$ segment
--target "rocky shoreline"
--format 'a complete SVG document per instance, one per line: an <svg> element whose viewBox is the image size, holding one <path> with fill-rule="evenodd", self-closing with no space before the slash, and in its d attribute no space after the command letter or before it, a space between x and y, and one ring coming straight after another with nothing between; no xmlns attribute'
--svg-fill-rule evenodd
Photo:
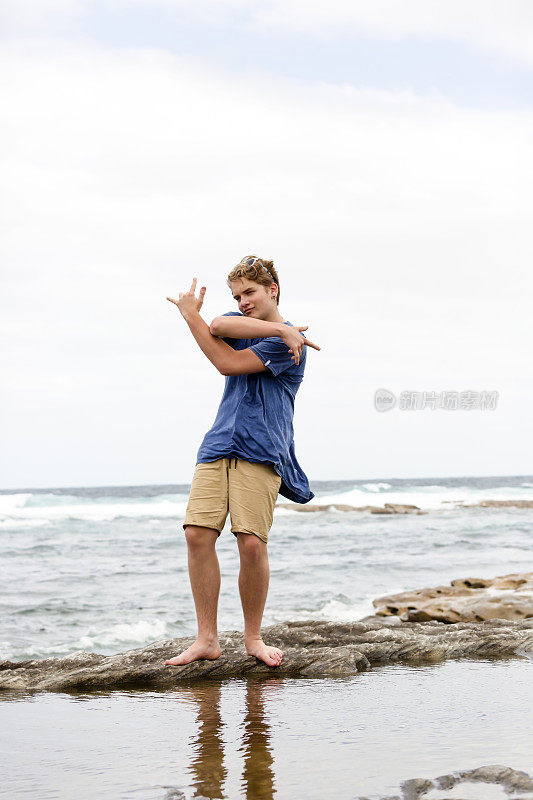
<svg viewBox="0 0 533 800"><path fill-rule="evenodd" d="M192 644L195 636L154 642L144 647L111 656L79 651L66 657L0 663L0 690L39 691L116 689L128 686L169 688L184 680L270 675L309 677L347 676L378 666L399 663L415 665L432 664L453 658L533 657L533 572L509 574L491 579L477 578L456 579L448 586L423 589L378 598L373 602L377 610L375 615L347 623L316 620L289 621L262 629L265 643L281 648L285 654L279 667L271 667L245 653L241 631L226 631L220 634L221 657L213 661L204 660L177 667L164 667L164 661Z"/></svg>
<svg viewBox="0 0 533 800"><path fill-rule="evenodd" d="M181 651L192 643L195 637L157 641L145 647L110 656L106 656L80 651L64 658L0 663L0 690L39 691L120 689L127 686L170 688L180 682L194 679L276 675L282 676L317 677L346 676L378 666L400 663L414 665L433 664L452 658L480 658L487 659L533 655L533 619L514 621L495 619L480 623L404 622L397 617L375 617L349 623L314 621L296 621L273 625L262 630L266 643L282 648L284 656L280 667L270 667L257 659L245 654L241 631L226 631L219 636L223 655L215 661L199 661L179 667L163 667L164 660Z"/></svg>
<svg viewBox="0 0 533 800"><path fill-rule="evenodd" d="M526 573L514 573L489 579L471 577L452 580L450 585L433 587L384 596L372 601L378 616L397 616L403 621L421 621L434 620L446 623L467 622L482 622L492 619L503 619L512 620L533 618L533 572Z"/></svg>
<svg viewBox="0 0 533 800"><path fill-rule="evenodd" d="M393 503L386 503L382 506L368 505L358 507L342 503L320 504L308 504L302 505L294 503L277 503L276 507L304 513L334 510L346 512L356 511L361 512L369 512L373 514L426 514L431 512L422 509L416 505ZM491 508L495 509L502 508L508 508L529 509L533 508L533 500L486 500L471 504L467 504L463 501L444 501L451 508Z"/></svg>
<svg viewBox="0 0 533 800"><path fill-rule="evenodd" d="M308 504L302 505L286 503L277 503L276 507L305 513L334 510L346 512L352 511L365 512L369 512L373 514L424 514L428 512L422 510L415 505L401 504L385 503L383 507L370 505L358 507L349 505L336 503L324 505L314 504Z"/></svg>

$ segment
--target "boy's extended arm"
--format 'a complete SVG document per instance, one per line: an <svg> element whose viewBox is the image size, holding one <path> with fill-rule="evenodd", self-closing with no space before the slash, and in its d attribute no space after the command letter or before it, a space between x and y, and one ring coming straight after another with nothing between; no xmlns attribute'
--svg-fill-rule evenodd
<svg viewBox="0 0 533 800"><path fill-rule="evenodd" d="M187 310L183 315L190 329L200 348L206 356L218 370L223 375L229 374L232 366L235 353L232 347L210 332L210 328L197 311L193 310Z"/></svg>
<svg viewBox="0 0 533 800"><path fill-rule="evenodd" d="M280 332L286 327L284 323L259 320L242 316L219 316L214 319L209 327L211 334L218 337L226 337L238 339L264 338L271 337L280 336Z"/></svg>

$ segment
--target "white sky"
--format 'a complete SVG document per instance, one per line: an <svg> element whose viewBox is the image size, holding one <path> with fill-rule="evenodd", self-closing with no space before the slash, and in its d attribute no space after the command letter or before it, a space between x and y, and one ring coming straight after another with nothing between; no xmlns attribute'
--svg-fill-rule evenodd
<svg viewBox="0 0 533 800"><path fill-rule="evenodd" d="M531 474L531 208L533 115L531 97L533 11L527 2L286 2L138 0L134 2L13 2L3 3L4 36L0 41L0 70L5 77L0 107L3 207L1 230L2 425L0 488L189 482L201 440L214 418L225 380L200 352L177 308L164 299L188 288L193 276L207 286L204 319L236 308L224 281L233 264L250 251L274 258L281 277L281 313L294 324L309 324L308 336L323 347L308 354L306 376L296 400L295 435L297 458L310 479ZM500 396L496 411L374 411L373 395L381 386L392 391L497 390Z"/></svg>

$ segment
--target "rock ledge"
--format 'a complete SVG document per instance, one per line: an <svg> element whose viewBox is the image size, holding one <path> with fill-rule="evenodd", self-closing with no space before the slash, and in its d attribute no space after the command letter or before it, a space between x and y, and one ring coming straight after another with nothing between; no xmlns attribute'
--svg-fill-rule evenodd
<svg viewBox="0 0 533 800"><path fill-rule="evenodd" d="M493 619L503 619L512 620L533 618L533 572L507 574L491 578L470 577L452 580L451 584L403 592L378 598L373 601L378 616L397 616L404 621L419 621L434 620L447 623L466 622L481 622Z"/></svg>
<svg viewBox="0 0 533 800"><path fill-rule="evenodd" d="M348 676L375 666L402 663L417 665L437 663L449 658L485 658L533 656L533 619L516 621L496 619L481 623L460 623L449 625L438 622L403 622L397 617L368 617L358 622L342 623L319 621L296 621L273 625L262 630L264 641L285 651L280 667L269 667L258 659L245 655L241 631L229 631L219 635L223 655L215 661L199 661L180 667L163 667L164 660L178 653L193 642L195 637L191 637L155 642L145 647L110 656L97 655L81 651L64 658L0 663L0 690L40 691L117 689L132 686L146 688L171 687L182 681L205 678L220 678L266 675L313 677Z"/></svg>

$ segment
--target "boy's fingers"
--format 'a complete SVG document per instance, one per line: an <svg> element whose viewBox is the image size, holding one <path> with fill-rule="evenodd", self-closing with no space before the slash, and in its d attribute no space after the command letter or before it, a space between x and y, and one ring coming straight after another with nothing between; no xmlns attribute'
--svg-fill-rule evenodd
<svg viewBox="0 0 533 800"><path fill-rule="evenodd" d="M197 279L198 278L194 277L191 285L190 292L194 294L195 289L196 287Z"/></svg>
<svg viewBox="0 0 533 800"><path fill-rule="evenodd" d="M177 304L177 301L169 297L166 298L166 299L171 302L175 304Z"/></svg>
<svg viewBox="0 0 533 800"><path fill-rule="evenodd" d="M306 338L304 344L313 348L317 350L318 350L322 349L316 344L307 339Z"/></svg>
<svg viewBox="0 0 533 800"><path fill-rule="evenodd" d="M291 360L292 360L296 363L294 364L299 364L299 353L293 351L295 350L289 349L288 352L292 354L291 356Z"/></svg>

